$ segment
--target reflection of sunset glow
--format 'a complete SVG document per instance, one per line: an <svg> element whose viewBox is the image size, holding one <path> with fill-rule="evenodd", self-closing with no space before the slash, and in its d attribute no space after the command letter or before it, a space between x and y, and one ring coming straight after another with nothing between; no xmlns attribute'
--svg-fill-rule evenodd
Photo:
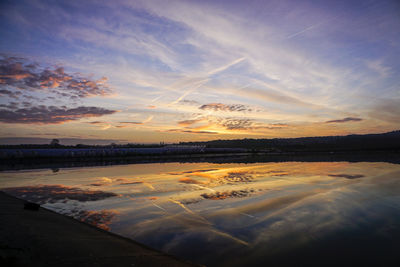
<svg viewBox="0 0 400 267"><path fill-rule="evenodd" d="M265 247L285 250L289 239L293 247L323 240L327 236L347 227L360 228L370 217L372 221L379 216L383 226L392 225L398 204L400 166L387 163L311 162L281 162L277 163L262 163L240 164L185 163L143 164L64 170L55 173L48 171L31 171L28 177L23 173L7 173L7 179L0 178L1 188L10 193L42 203L48 208L134 239L161 250L184 256L186 250L195 244L199 251L190 255L200 255L195 261L209 263L222 257L236 261L222 264L250 266L245 257L240 257L238 250L245 254L258 253L262 255L270 255ZM94 183L99 183L104 191L95 190ZM52 185L56 181L61 185Z"/></svg>

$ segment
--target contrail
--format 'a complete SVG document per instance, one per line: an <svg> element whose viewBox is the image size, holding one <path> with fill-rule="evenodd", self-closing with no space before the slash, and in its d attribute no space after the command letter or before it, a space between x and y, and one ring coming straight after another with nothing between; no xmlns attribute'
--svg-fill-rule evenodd
<svg viewBox="0 0 400 267"><path fill-rule="evenodd" d="M240 214L244 215L251 218L257 218L255 216L242 212Z"/></svg>
<svg viewBox="0 0 400 267"><path fill-rule="evenodd" d="M153 205L160 209L164 211L167 211L165 209L154 203L153 204Z"/></svg>
<svg viewBox="0 0 400 267"><path fill-rule="evenodd" d="M142 122L143 124L151 121L154 117L153 115L150 115L147 119Z"/></svg>
<svg viewBox="0 0 400 267"><path fill-rule="evenodd" d="M216 229L211 229L209 230L219 235L226 237L235 241L243 245L248 246L249 246L249 243L230 234Z"/></svg>
<svg viewBox="0 0 400 267"><path fill-rule="evenodd" d="M178 205L184 209L184 210L193 215L198 215L196 214L185 206L185 205L178 201L177 200L169 199L170 201Z"/></svg>
<svg viewBox="0 0 400 267"><path fill-rule="evenodd" d="M286 39L290 39L300 34L302 34L302 33L312 29L315 27L320 25L321 24L323 23L319 23L314 25L313 25L302 30L287 37Z"/></svg>
<svg viewBox="0 0 400 267"><path fill-rule="evenodd" d="M242 58L239 58L230 63L223 66L215 69L208 72L205 78L206 79L201 80L194 88L190 89L185 92L177 99L169 104L169 105L173 105L179 102L180 101L189 94L196 90L203 85L209 80L209 77L207 77L223 71L241 62L247 58L243 57L240 57Z"/></svg>
<svg viewBox="0 0 400 267"><path fill-rule="evenodd" d="M155 189L150 183L145 182L141 183L146 186L152 190L156 190Z"/></svg>
<svg viewBox="0 0 400 267"><path fill-rule="evenodd" d="M195 184L190 184L193 186L198 187L202 189L210 190L212 192L216 192L216 191L210 188L205 187Z"/></svg>
<svg viewBox="0 0 400 267"><path fill-rule="evenodd" d="M230 63L225 65L225 66L220 67L208 72L207 74L209 75L213 75L219 72L221 72L241 62L247 58L243 57L240 57L242 58L239 58Z"/></svg>
<svg viewBox="0 0 400 267"><path fill-rule="evenodd" d="M340 16L336 16L332 18L315 24L308 27L300 31L288 36L287 38L286 36L286 39L290 39L305 32L310 30L321 25L331 21L334 20Z"/></svg>
<svg viewBox="0 0 400 267"><path fill-rule="evenodd" d="M163 94L160 95L155 98L151 100L152 103L156 101L161 98Z"/></svg>

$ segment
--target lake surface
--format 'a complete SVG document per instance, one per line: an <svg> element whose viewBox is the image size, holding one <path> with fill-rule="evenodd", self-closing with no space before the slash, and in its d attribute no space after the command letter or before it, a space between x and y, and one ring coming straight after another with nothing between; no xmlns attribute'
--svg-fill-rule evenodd
<svg viewBox="0 0 400 267"><path fill-rule="evenodd" d="M398 250L400 246L400 165L381 162L282 162L278 163L224 164L200 163L167 163L137 164L103 167L89 167L48 170L14 171L0 173L0 189L13 195L43 204L47 208L68 215L190 261L210 266L291 265L356 265L368 263L383 266L400 264Z"/></svg>

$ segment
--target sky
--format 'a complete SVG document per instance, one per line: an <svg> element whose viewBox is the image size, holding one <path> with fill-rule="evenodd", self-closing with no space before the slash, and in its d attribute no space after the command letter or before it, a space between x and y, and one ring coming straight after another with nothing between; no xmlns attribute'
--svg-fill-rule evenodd
<svg viewBox="0 0 400 267"><path fill-rule="evenodd" d="M0 138L65 138L101 140L113 140L117 142L146 143L193 141L220 139L293 137L378 133L400 129L400 3L396 1L226 1L164 1L142 0L92 1L26 1L15 0L0 2Z"/></svg>

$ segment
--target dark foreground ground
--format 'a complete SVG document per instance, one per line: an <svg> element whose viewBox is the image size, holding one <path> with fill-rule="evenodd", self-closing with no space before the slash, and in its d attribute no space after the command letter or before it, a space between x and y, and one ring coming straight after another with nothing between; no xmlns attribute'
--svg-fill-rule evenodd
<svg viewBox="0 0 400 267"><path fill-rule="evenodd" d="M23 210L24 201L7 195L0 191L0 266L194 266L170 256L153 250L131 240L115 235L42 208L37 211Z"/></svg>

